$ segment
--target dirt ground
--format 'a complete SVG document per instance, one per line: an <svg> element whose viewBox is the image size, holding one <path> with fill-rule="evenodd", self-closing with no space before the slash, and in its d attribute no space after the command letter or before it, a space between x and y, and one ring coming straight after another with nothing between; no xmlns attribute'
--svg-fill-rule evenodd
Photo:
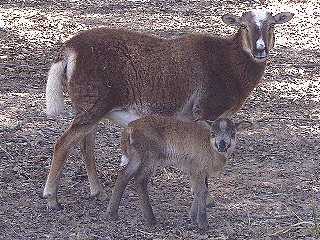
<svg viewBox="0 0 320 240"><path fill-rule="evenodd" d="M210 191L214 197L215 207L208 209L210 228L206 231L200 231L191 224L188 213L192 200L188 178L173 168L159 169L148 186L158 223L154 226L146 226L142 217L133 183L126 190L119 213L121 219L110 223L106 218L107 201L100 201L89 196L89 186L83 162L78 147L73 151L64 170L59 191L59 198L64 207L62 211L46 211L46 200L41 197L55 142L72 121L72 109L68 106L65 115L55 118L47 117L44 112L44 91L48 69L62 43L80 30L101 26L122 27L168 37L191 32L207 32L226 35L235 32L233 28L224 26L220 17L228 12L240 15L243 11L260 6L258 1L160 0L102 1L36 1L1 1L0 16L0 184L0 239L310 239L320 238L320 161L319 157L320 149L320 8L318 0L308 0L306 4L286 1L266 1L265 7L275 13L281 11L291 11L296 14L292 21L276 28L276 45L271 54L265 77L235 118L253 121L253 127L239 135L238 145L221 178L210 180ZM96 148L97 164L101 181L109 197L119 169L119 128L106 121L100 125Z"/></svg>

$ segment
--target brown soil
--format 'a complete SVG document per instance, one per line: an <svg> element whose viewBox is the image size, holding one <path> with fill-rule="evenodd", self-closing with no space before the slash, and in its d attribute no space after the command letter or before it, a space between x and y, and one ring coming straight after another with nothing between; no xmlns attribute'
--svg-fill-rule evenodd
<svg viewBox="0 0 320 240"><path fill-rule="evenodd" d="M228 163L225 173L218 179L210 180L210 190L216 205L208 210L210 228L206 231L200 231L190 223L188 213L192 199L188 178L173 168L160 169L154 176L150 184L150 193L157 221L155 226L146 226L142 217L134 187L131 183L125 193L119 213L121 219L113 223L106 220L107 200L102 202L90 197L88 183L83 163L78 147L72 153L62 176L59 198L64 207L62 211L47 211L45 199L41 197L55 142L72 121L72 109L68 107L65 116L57 118L49 118L44 113L44 90L48 69L61 43L80 30L100 26L123 27L168 37L190 32L212 32L229 35L234 29L224 26L220 19L224 13L229 12L240 15L243 11L260 5L258 1L199 1L181 0L159 1L154 0L108 1L36 1L8 0L1 3L0 14L0 161L0 239L315 239L319 237L320 207L320 137L320 60L320 9L318 0L297 3L286 1L266 1L266 7L274 12L290 9L297 14L292 21L276 29L276 45L270 57L265 77L235 118L254 121L254 127L240 135L236 151ZM100 179L109 197L119 168L119 128L106 121L101 123L97 140L96 153Z"/></svg>

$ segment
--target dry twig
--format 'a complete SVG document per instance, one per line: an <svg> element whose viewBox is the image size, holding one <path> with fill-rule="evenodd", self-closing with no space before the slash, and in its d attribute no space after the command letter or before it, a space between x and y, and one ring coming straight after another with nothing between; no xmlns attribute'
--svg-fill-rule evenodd
<svg viewBox="0 0 320 240"><path fill-rule="evenodd" d="M287 120L294 121L311 122L320 122L320 119L315 119L299 118L283 117L263 117L265 118L261 118L255 121L258 122L263 122L275 120Z"/></svg>
<svg viewBox="0 0 320 240"><path fill-rule="evenodd" d="M4 152L7 158L14 159L14 158L5 148L0 145L0 149Z"/></svg>
<svg viewBox="0 0 320 240"><path fill-rule="evenodd" d="M282 234L286 233L295 228L301 225L305 225L303 224L314 226L314 223L312 222L306 221L301 222L297 223L285 228L275 232L270 235L270 236L274 236L282 233Z"/></svg>

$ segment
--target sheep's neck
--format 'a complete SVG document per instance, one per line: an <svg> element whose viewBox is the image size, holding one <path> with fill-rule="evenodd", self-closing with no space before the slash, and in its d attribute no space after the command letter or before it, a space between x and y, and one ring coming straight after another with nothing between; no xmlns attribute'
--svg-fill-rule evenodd
<svg viewBox="0 0 320 240"><path fill-rule="evenodd" d="M231 61L233 62L232 66L234 66L232 69L234 74L238 76L238 80L244 88L248 89L253 90L259 82L263 76L265 71L266 66L266 62L257 62L252 59L247 52L243 51L242 42L241 29L231 38L231 43L233 46L232 56Z"/></svg>

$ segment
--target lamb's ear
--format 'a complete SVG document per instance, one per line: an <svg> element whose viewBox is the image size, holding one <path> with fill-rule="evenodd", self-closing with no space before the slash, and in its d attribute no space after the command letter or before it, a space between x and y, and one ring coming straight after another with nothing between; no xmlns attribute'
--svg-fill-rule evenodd
<svg viewBox="0 0 320 240"><path fill-rule="evenodd" d="M240 132L246 129L251 127L253 125L252 122L248 121L242 121L238 123L235 123L235 125L238 133L239 132Z"/></svg>
<svg viewBox="0 0 320 240"><path fill-rule="evenodd" d="M284 12L280 13L274 16L274 23L277 24L282 24L289 21L293 18L294 14L289 12Z"/></svg>
<svg viewBox="0 0 320 240"><path fill-rule="evenodd" d="M232 14L226 14L223 16L222 17L223 22L227 24L228 25L235 26L239 26L240 24L240 19L239 17Z"/></svg>

